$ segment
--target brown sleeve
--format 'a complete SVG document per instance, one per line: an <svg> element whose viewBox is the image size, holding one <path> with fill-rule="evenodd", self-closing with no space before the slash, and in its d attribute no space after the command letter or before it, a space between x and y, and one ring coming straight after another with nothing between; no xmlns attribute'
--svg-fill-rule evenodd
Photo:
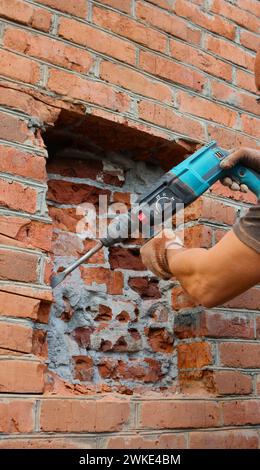
<svg viewBox="0 0 260 470"><path fill-rule="evenodd" d="M233 230L237 237L244 243L248 246L255 250L256 252L260 253L260 200L258 200L258 203L250 208L246 214L240 218L238 222L234 225Z"/></svg>

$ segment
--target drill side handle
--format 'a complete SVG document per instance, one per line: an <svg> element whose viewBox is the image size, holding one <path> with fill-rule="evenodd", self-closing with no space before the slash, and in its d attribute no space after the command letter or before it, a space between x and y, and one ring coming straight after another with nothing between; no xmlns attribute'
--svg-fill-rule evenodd
<svg viewBox="0 0 260 470"><path fill-rule="evenodd" d="M253 170L243 166L239 164L238 163L235 167L228 171L229 172L225 175L227 176L229 175L236 180L238 180L240 184L244 184L248 186L248 188L258 197L256 198L260 198L260 175Z"/></svg>

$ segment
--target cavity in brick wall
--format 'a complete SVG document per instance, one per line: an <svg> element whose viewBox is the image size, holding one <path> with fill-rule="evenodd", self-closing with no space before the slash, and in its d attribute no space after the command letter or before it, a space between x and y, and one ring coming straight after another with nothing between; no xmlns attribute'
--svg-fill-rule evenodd
<svg viewBox="0 0 260 470"><path fill-rule="evenodd" d="M139 255L141 239L133 239L110 248L105 247L79 269L75 270L67 279L54 290L54 301L51 311L48 332L48 367L66 381L90 386L103 384L107 392L111 388L129 393L144 388L174 388L177 374L176 355L173 338L173 328L174 312L171 306L171 282L160 281L145 269ZM52 257L55 271L64 268L95 244L90 228L84 220L81 209L85 203L93 203L99 211L98 198L102 195L108 197L108 203L124 203L129 208L130 198L140 194L154 183L166 171L162 168L164 151L159 143L161 164L154 158L149 162L143 161L153 150L138 133L112 124L102 133L102 120L96 123L90 133L91 120L67 119L69 123L64 128L58 123L56 128L49 130L44 137L49 155L47 164L48 182L47 202L50 216L53 221ZM185 149L180 147L179 152L172 153L171 161L181 159ZM107 218L106 214L97 217L97 227ZM93 140L94 130L98 131L99 137Z"/></svg>

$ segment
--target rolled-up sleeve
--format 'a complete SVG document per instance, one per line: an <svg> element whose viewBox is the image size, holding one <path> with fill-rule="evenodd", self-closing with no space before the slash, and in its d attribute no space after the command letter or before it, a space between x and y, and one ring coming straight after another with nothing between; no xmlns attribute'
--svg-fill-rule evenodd
<svg viewBox="0 0 260 470"><path fill-rule="evenodd" d="M246 214L240 218L238 222L234 225L233 230L236 235L241 241L254 250L260 254L260 200L258 200L258 203L250 208Z"/></svg>

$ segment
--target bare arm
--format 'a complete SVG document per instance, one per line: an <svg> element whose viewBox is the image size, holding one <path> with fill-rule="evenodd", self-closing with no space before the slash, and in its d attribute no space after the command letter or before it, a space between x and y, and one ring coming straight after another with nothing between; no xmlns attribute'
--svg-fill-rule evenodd
<svg viewBox="0 0 260 470"><path fill-rule="evenodd" d="M260 281L260 254L250 248L240 241L231 230L222 240L213 247L207 250L201 248L187 249L168 249L166 255L170 272L179 280L182 286L193 299L207 307L213 307L222 304L228 300L240 294Z"/></svg>

